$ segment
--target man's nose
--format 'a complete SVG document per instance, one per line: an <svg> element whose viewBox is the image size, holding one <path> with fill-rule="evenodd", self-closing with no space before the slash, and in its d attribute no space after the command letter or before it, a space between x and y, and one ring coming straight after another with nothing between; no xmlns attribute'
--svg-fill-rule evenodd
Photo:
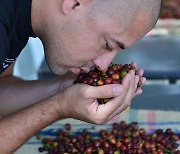
<svg viewBox="0 0 180 154"><path fill-rule="evenodd" d="M107 52L97 57L93 60L93 63L98 66L99 66L100 70L104 70L107 69L110 64L116 55L117 53L117 51L110 51L112 52Z"/></svg>

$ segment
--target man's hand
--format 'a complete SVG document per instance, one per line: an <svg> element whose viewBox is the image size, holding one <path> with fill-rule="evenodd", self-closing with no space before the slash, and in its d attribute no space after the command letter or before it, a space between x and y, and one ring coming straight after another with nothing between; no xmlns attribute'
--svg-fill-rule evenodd
<svg viewBox="0 0 180 154"><path fill-rule="evenodd" d="M17 111L27 107L51 96L52 96L60 91L73 84L73 83L76 78L78 76L70 72L62 76L55 78L54 78L43 80L25 81L19 78L12 76L12 72L10 71L8 72L9 69L12 70L11 65L10 68L3 73L0 77L0 117L4 117Z"/></svg>
<svg viewBox="0 0 180 154"><path fill-rule="evenodd" d="M136 73L132 70L123 78L121 86L120 84L113 84L95 87L84 84L77 84L70 87L61 92L63 93L58 97L62 97L64 101L60 103L59 104L60 112L61 116L63 114L64 118L73 118L92 123L98 124L102 124L106 123L112 119L115 116L123 111L126 107L130 105L132 99L135 95L139 78L139 76L134 74ZM113 97L108 103L101 105L97 102L97 98L111 98Z"/></svg>
<svg viewBox="0 0 180 154"><path fill-rule="evenodd" d="M136 73L138 76L139 74L140 79L138 79L142 81L142 86L145 84L146 80L146 78L144 77L142 77L144 73L144 70L142 69L137 69L137 64L137 62L132 62L131 65L134 66L137 70ZM142 92L142 91L141 87L138 87L136 92L135 95L136 96L141 94Z"/></svg>
<svg viewBox="0 0 180 154"><path fill-rule="evenodd" d="M59 77L59 82L60 80L59 84L60 83L59 87L60 89L59 88L60 91L68 87L73 85L75 80L76 80L76 79L78 75L73 73L69 71L70 72L68 72L65 74Z"/></svg>

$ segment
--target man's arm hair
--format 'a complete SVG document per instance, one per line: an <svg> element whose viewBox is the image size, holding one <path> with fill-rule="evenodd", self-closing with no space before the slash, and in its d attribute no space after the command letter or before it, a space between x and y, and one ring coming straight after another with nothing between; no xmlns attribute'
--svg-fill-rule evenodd
<svg viewBox="0 0 180 154"><path fill-rule="evenodd" d="M4 73L0 75L0 116L4 116L0 120L0 137L1 153L8 154L12 153L28 140L31 137L37 132L57 120L63 118L59 114L59 109L58 111L59 106L57 100L62 101L58 98L58 100L54 94L58 92L59 79L55 79L38 81L24 81L20 79L13 76L13 69L14 65L11 65Z"/></svg>
<svg viewBox="0 0 180 154"><path fill-rule="evenodd" d="M54 97L49 98L22 110L8 116L0 120L0 137L1 153L4 154L10 154L14 152L16 150L31 137L37 132L45 127L50 124L56 121L57 120L62 118L59 114L58 108L59 108L57 101L57 100L62 101L62 100L57 99L56 96L52 96Z"/></svg>
<svg viewBox="0 0 180 154"><path fill-rule="evenodd" d="M62 81L59 77L57 78L42 80L26 81L19 78L15 77L12 75L13 71L13 65L12 65L1 75L0 76L0 101L1 99L0 106L0 116L3 117L26 107L32 104L36 103L53 95L57 93L60 89L60 88Z"/></svg>

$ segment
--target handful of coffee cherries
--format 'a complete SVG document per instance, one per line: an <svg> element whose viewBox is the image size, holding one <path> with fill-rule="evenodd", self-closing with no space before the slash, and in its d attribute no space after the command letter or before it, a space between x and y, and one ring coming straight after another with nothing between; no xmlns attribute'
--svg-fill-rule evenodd
<svg viewBox="0 0 180 154"><path fill-rule="evenodd" d="M108 69L104 71L100 71L96 66L91 69L88 73L84 73L84 72L79 74L77 78L74 82L75 84L78 83L82 83L87 84L93 86L101 86L109 84L121 84L123 78L130 70L134 70L136 73L136 68L130 64L123 64L125 65L119 64L111 64L108 68ZM102 99L97 99L100 105L101 104L105 104L112 98L100 98ZM140 87L142 86L142 82L143 81L139 80L138 85L138 87Z"/></svg>

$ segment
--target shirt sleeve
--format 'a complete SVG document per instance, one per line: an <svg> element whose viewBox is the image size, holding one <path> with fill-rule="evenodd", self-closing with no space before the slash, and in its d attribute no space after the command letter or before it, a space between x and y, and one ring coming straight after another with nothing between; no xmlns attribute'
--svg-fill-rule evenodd
<svg viewBox="0 0 180 154"><path fill-rule="evenodd" d="M0 74L2 73L4 69L3 67L3 63L5 59L8 55L9 50L8 41L8 36L6 28L4 24L0 21Z"/></svg>

